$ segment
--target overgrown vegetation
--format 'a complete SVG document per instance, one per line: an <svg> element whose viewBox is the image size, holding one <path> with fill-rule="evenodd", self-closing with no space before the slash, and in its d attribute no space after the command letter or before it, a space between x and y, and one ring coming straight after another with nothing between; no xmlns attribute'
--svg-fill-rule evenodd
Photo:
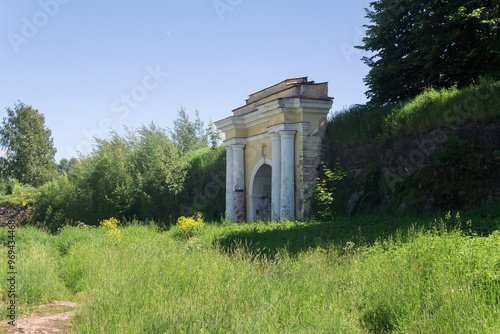
<svg viewBox="0 0 500 334"><path fill-rule="evenodd" d="M221 215L224 198L225 173L219 171L224 167L224 150L206 148L181 156L163 129L151 125L135 131L129 131L123 136L115 134L108 140L99 139L91 155L82 159L66 173L40 188L34 220L46 223L51 230L55 231L66 223L81 221L91 225L97 225L99 221L113 217L124 219L153 220L164 223L176 220L178 216L200 211L213 220Z"/></svg>
<svg viewBox="0 0 500 334"><path fill-rule="evenodd" d="M20 183L15 179L11 179L6 181L0 182L0 203L7 205L33 206L35 202L36 198L39 193L38 189L28 185L24 185Z"/></svg>
<svg viewBox="0 0 500 334"><path fill-rule="evenodd" d="M200 211L207 220L216 220L222 218L225 212L225 180L226 152L223 146L202 149L189 152L183 157L189 166L184 180L183 189L176 197L174 202L175 206L167 207L173 220L180 216L191 216Z"/></svg>
<svg viewBox="0 0 500 334"><path fill-rule="evenodd" d="M431 88L426 90L416 97L405 102L380 106L372 104L352 106L333 115L328 124L328 138L333 141L349 147L366 143L372 141L382 142L391 138L417 135L433 129L453 127L474 122L490 122L500 119L500 81L483 79L478 83L462 89L453 88L436 90Z"/></svg>
<svg viewBox="0 0 500 334"><path fill-rule="evenodd" d="M129 131L123 136L114 133L109 140L97 139L95 147L91 155L82 159L68 174L62 176L40 188L35 217L35 221L46 222L53 232L67 221L83 221L94 226L101 220L113 217L130 218L136 216L140 219L162 219L166 213L165 203L173 202L176 196L182 189L188 163L181 159L177 150L163 129L151 125L135 131Z"/></svg>
<svg viewBox="0 0 500 334"><path fill-rule="evenodd" d="M313 185L312 203L313 211L315 212L314 216L323 220L328 221L333 219L335 214L333 205L335 200L334 196L335 196L334 192L336 188L336 184L346 176L346 173L339 170L332 170L328 168L322 163L321 165L325 176L325 180L317 177Z"/></svg>
<svg viewBox="0 0 500 334"><path fill-rule="evenodd" d="M120 230L121 240L113 240L104 229L85 226L64 228L54 237L31 227L17 229L16 242L21 258L18 273L18 303L25 314L34 305L62 299L79 302L83 305L77 320L77 333L209 332L266 333L286 332L303 333L352 333L471 332L492 333L500 330L500 256L497 249L500 243L498 206L468 213L448 213L435 220L384 216L368 217L355 221L343 217L329 223L299 222L235 224L227 222L203 225L195 236L184 238L175 237L175 228L161 233L154 224L143 226L134 224L123 227L113 224L112 229ZM5 308L7 281L2 278L0 297ZM1 252L6 252L6 229L0 231ZM5 257L0 257L2 273L6 274ZM474 232L487 227L488 231L483 237Z"/></svg>

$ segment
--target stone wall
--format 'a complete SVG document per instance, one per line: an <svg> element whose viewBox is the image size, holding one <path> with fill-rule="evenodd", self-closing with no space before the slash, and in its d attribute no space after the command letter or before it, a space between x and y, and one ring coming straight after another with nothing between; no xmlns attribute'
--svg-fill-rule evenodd
<svg viewBox="0 0 500 334"><path fill-rule="evenodd" d="M417 137L395 139L382 143L375 143L349 148L328 141L324 142L322 153L323 161L331 168L337 168L348 172L348 176L337 188L338 209L344 209L351 214L358 212L372 212L388 206L418 210L457 209L492 202L500 198L500 122L471 124L449 130L439 129L428 132Z"/></svg>

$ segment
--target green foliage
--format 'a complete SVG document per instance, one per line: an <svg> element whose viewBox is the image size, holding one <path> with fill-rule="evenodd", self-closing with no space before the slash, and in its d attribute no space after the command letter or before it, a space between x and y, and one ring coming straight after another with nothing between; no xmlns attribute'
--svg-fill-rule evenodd
<svg viewBox="0 0 500 334"><path fill-rule="evenodd" d="M62 175L38 189L40 192L36 200L37 205L35 211L34 220L40 222L44 222L50 230L54 232L60 227L66 223L70 219L75 216L75 212L82 208L77 206L78 200L76 186L70 181L66 175ZM85 205L83 200L81 204Z"/></svg>
<svg viewBox="0 0 500 334"><path fill-rule="evenodd" d="M14 191L15 183L16 180L14 179L12 179L5 182L5 195L12 195Z"/></svg>
<svg viewBox="0 0 500 334"><path fill-rule="evenodd" d="M41 187L34 218L35 221L44 222L54 232L66 224L81 221L91 225L97 225L101 220L115 217L121 220L154 220L163 224L176 221L178 216L190 216L197 212L202 212L207 219L219 219L224 212L225 198L225 152L224 148L195 150L181 156L163 129L151 125L135 131L129 131L123 136L114 133L109 140L97 139L95 148L90 156L81 158L66 174L62 174L52 182Z"/></svg>
<svg viewBox="0 0 500 334"><path fill-rule="evenodd" d="M3 181L8 179L9 178L8 161L4 156L0 157L0 180L2 180Z"/></svg>
<svg viewBox="0 0 500 334"><path fill-rule="evenodd" d="M198 111L195 111L195 120L191 121L184 108L182 108L178 111L178 115L174 122L174 127L173 131L170 131L171 136L176 148L183 154L191 150L196 150L202 148L208 147L208 140L206 131L203 128L203 123L200 118Z"/></svg>
<svg viewBox="0 0 500 334"><path fill-rule="evenodd" d="M207 220L213 220L220 219L225 211L225 163L226 151L222 146L215 150L207 148L188 152L184 157L188 167L183 189L175 198L175 206L176 210L172 212L173 218L181 216L191 216L200 211Z"/></svg>
<svg viewBox="0 0 500 334"><path fill-rule="evenodd" d="M367 26L367 35L363 40L364 45L357 47L373 54L362 59L371 69L365 80L369 88L366 95L375 105L401 101L418 95L425 87L448 88L458 84L458 88L470 85L481 76L488 76L498 80L500 76L500 5L495 1L490 0L414 1L392 0L380 0L370 3L371 9L366 9L366 17L372 22Z"/></svg>
<svg viewBox="0 0 500 334"><path fill-rule="evenodd" d="M129 131L123 136L113 133L110 140L96 139L97 144L91 155L81 159L67 175L63 175L40 189L41 193L37 201L38 205L35 214L35 220L48 223L53 231L70 221L82 221L95 226L99 221L113 217L131 219L135 216L139 219L164 219L169 213L169 203L175 203L176 195L182 190L187 166L164 130L153 125L145 126L136 131Z"/></svg>
<svg viewBox="0 0 500 334"><path fill-rule="evenodd" d="M53 145L53 140L51 137L51 130L45 126L45 117L35 109L18 101L14 108L6 108L8 116L4 118L0 130L0 145L6 149L7 168L9 176L14 177L22 183L37 187L53 179L56 174L56 165L54 158L56 151Z"/></svg>
<svg viewBox="0 0 500 334"><path fill-rule="evenodd" d="M207 133L210 140L211 148L213 149L217 149L217 147L221 144L222 138L222 134L220 130L218 130L212 120L213 119L210 119L209 126L207 129Z"/></svg>
<svg viewBox="0 0 500 334"><path fill-rule="evenodd" d="M391 138L416 135L438 128L453 127L474 122L490 122L500 119L500 81L481 80L476 84L462 89L452 88L439 90L433 89L427 89L415 98L396 104L388 104L384 106L378 106L373 104L361 105L355 105L336 114L328 122L327 135L330 140L346 146L358 145L373 141L384 141Z"/></svg>
<svg viewBox="0 0 500 334"><path fill-rule="evenodd" d="M72 168L74 168L78 161L77 159L73 157L69 160L67 159L61 159L57 167L58 174L68 173Z"/></svg>
<svg viewBox="0 0 500 334"><path fill-rule="evenodd" d="M334 193L336 187L334 186L346 176L345 172L338 170L333 171L328 168L322 163L323 172L325 176L325 179L321 179L318 177L315 182L313 188L313 201L317 203L318 209L317 207L316 213L319 218L323 220L329 220L333 218L335 212L333 211Z"/></svg>

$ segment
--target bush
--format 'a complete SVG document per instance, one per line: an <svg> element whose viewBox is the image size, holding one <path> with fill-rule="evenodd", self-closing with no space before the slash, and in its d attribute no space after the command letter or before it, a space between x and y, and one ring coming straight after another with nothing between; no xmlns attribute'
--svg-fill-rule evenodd
<svg viewBox="0 0 500 334"><path fill-rule="evenodd" d="M75 186L70 181L66 174L58 177L53 181L46 184L39 189L39 194L36 201L37 205L35 211L34 220L40 222L45 222L48 228L53 232L57 231L57 229L65 224L68 218L74 216L74 210L77 203L77 194Z"/></svg>
<svg viewBox="0 0 500 334"><path fill-rule="evenodd" d="M225 211L225 179L226 151L222 146L214 150L209 148L188 152L185 157L188 167L183 189L175 198L175 212L173 212L173 217L186 216L191 216L200 211L207 220L216 220L221 218Z"/></svg>

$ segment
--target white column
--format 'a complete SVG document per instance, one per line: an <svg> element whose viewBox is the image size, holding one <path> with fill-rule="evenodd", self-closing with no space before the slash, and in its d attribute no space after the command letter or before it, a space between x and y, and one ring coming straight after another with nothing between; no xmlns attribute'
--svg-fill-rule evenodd
<svg viewBox="0 0 500 334"><path fill-rule="evenodd" d="M230 145L226 145L226 219L231 220L233 215L233 150Z"/></svg>
<svg viewBox="0 0 500 334"><path fill-rule="evenodd" d="M232 210L233 218L236 222L240 222L246 219L245 212L245 200L244 177L244 144L232 144L233 152L233 212Z"/></svg>
<svg viewBox="0 0 500 334"><path fill-rule="evenodd" d="M294 219L295 213L295 199L294 192L295 170L294 141L295 131L280 131L281 141L281 218L283 220L290 220Z"/></svg>
<svg viewBox="0 0 500 334"><path fill-rule="evenodd" d="M272 178L271 213L271 218L275 221L280 220L281 216L281 142L279 133L275 132L271 133L272 141Z"/></svg>

